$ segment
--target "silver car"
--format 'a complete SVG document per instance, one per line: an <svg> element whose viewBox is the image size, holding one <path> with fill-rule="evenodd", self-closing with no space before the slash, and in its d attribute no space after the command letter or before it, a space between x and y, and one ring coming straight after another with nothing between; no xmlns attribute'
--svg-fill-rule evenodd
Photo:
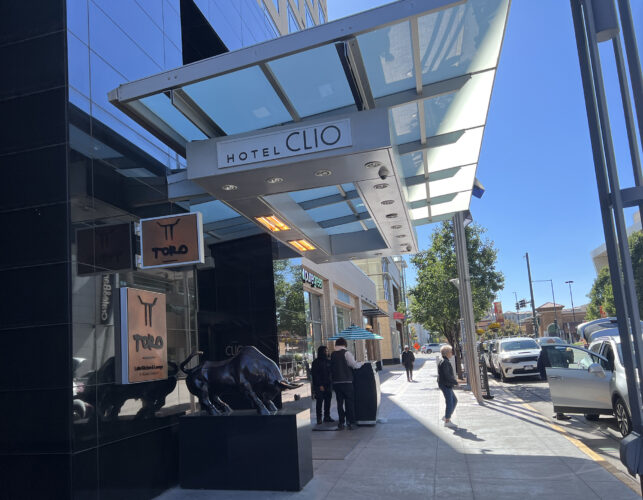
<svg viewBox="0 0 643 500"><path fill-rule="evenodd" d="M546 370L554 411L564 413L583 413L588 420L597 420L601 414L615 415L621 435L625 436L631 432L632 426L625 375L619 336L596 337L588 349L572 346L555 346L555 350L561 350L563 355L556 357L549 356L551 365Z"/></svg>

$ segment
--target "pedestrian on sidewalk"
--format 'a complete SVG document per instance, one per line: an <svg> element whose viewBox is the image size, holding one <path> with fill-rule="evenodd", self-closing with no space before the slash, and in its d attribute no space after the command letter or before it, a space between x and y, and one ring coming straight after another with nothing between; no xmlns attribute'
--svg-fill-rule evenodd
<svg viewBox="0 0 643 500"><path fill-rule="evenodd" d="M415 357L413 353L409 350L409 346L405 344L404 350L402 354L402 363L405 368L408 382L413 382L413 368Z"/></svg>
<svg viewBox="0 0 643 500"><path fill-rule="evenodd" d="M445 416L443 417L444 425L451 428L458 427L451 421L451 417L454 411L458 401L453 389L458 383L454 375L453 368L449 359L453 356L453 348L449 345L445 345L440 348L441 359L438 362L438 386L444 395L446 406Z"/></svg>
<svg viewBox="0 0 643 500"><path fill-rule="evenodd" d="M346 423L346 428L352 430L355 423L353 375L352 369L357 369L361 367L362 363L357 362L351 352L347 351L347 342L342 336L335 341L335 346L334 351L331 355L331 376L336 397L338 414L339 419L337 430L343 430Z"/></svg>
<svg viewBox="0 0 643 500"><path fill-rule="evenodd" d="M317 426L324 422L335 422L330 415L330 409L332 397L331 369L326 346L322 345L318 347L317 358L313 361L311 369L313 390L316 401L316 408ZM323 421L322 418L322 404L323 406Z"/></svg>

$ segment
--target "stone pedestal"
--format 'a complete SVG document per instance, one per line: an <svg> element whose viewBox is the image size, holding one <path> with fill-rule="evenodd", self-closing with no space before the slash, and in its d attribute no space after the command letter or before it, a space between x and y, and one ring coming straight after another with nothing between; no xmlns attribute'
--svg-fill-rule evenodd
<svg viewBox="0 0 643 500"><path fill-rule="evenodd" d="M253 410L238 411L228 416L211 416L203 414L189 415L179 418L179 437L180 487L188 489L265 490L284 491L300 491L313 477L310 409L284 409L273 415L265 416L259 415Z"/></svg>

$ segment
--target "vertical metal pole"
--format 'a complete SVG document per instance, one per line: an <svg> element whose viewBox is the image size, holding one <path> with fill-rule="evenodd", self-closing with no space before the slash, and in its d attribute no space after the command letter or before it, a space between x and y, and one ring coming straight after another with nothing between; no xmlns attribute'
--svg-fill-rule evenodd
<svg viewBox="0 0 643 500"><path fill-rule="evenodd" d="M618 0L619 12L621 23L631 82L638 123L640 138L643 145L643 78L632 17L629 0Z"/></svg>
<svg viewBox="0 0 643 500"><path fill-rule="evenodd" d="M534 297L533 292L533 288L531 276L529 258L528 253L526 253L525 256L527 264L528 275L531 300L532 312L532 317L534 333L535 337L540 337L537 321L535 307Z"/></svg>
<svg viewBox="0 0 643 500"><path fill-rule="evenodd" d="M632 408L640 408L639 396L636 385L636 378L627 322L627 312L624 300L624 294L621 278L614 222L611 215L610 204L611 200L606 171L605 157L601 135L597 100L593 80L589 46L587 38L589 34L585 27L581 5L581 0L570 0L578 51L579 63L585 98L587 116L594 160L595 171L609 266L613 271L611 275L617 317L621 319L618 324L626 374L626 380ZM640 411L633 411L632 420L635 429L640 429L641 418Z"/></svg>
<svg viewBox="0 0 643 500"><path fill-rule="evenodd" d="M552 291L552 296L554 307L555 321L556 329L556 333L560 332L559 331L558 320L556 305L555 297L554 293L553 280L547 280L551 282L550 283Z"/></svg>
<svg viewBox="0 0 643 500"><path fill-rule="evenodd" d="M517 293L515 292L513 292L515 297L516 302L517 316L517 320L520 334L522 334L520 316L520 310L519 303L517 297Z"/></svg>
<svg viewBox="0 0 643 500"><path fill-rule="evenodd" d="M466 346L467 355L466 359L467 365L467 377L473 393L479 403L483 403L478 358L476 354L475 337L475 324L471 291L465 229L464 226L464 216L463 212L457 212L453 218L456 256L460 285L459 290L461 299L461 314L464 320L464 324L466 332Z"/></svg>
<svg viewBox="0 0 643 500"><path fill-rule="evenodd" d="M570 298L572 307L572 311L574 326L576 322L574 306L573 299L571 284L574 282L572 281L568 281L566 282L569 286L570 294ZM572 333L570 327L570 337Z"/></svg>

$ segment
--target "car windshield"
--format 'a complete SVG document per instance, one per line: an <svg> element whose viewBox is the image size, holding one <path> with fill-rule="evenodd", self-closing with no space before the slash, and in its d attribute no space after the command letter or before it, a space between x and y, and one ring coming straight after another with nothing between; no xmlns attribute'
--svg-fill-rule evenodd
<svg viewBox="0 0 643 500"><path fill-rule="evenodd" d="M519 340L504 342L501 345L501 351L512 351L526 349L538 349L538 344L534 340L528 339L523 340Z"/></svg>

